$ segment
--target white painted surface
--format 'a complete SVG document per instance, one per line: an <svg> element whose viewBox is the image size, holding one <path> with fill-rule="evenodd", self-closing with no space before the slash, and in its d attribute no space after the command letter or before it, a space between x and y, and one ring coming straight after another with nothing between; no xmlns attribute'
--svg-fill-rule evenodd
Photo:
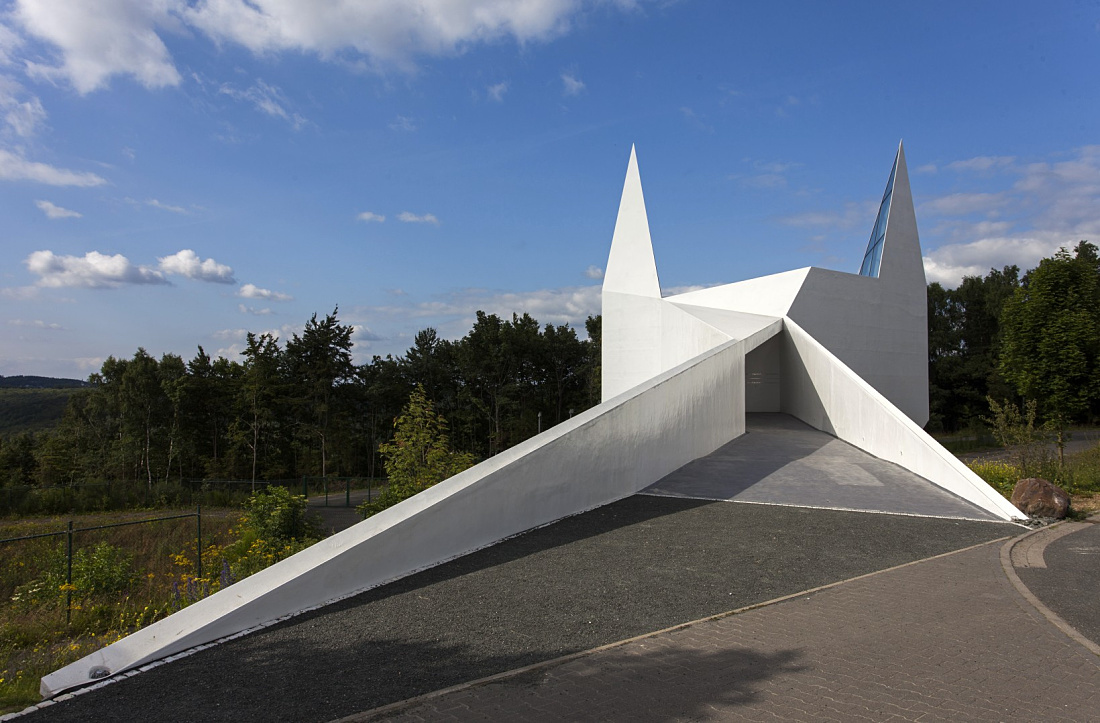
<svg viewBox="0 0 1100 723"><path fill-rule="evenodd" d="M782 322L778 321L745 340L728 342L371 518L43 678L40 689L46 698L89 683L89 670L100 665L115 674L361 590L391 581L540 525L629 496L690 461L707 454L744 432L744 355L781 330Z"/></svg>
<svg viewBox="0 0 1100 723"><path fill-rule="evenodd" d="M786 318L781 372L782 410L879 458L898 464L956 495L1005 520L1026 519L1014 506L920 428L905 414L793 321Z"/></svg>
<svg viewBox="0 0 1100 723"><path fill-rule="evenodd" d="M650 232L635 150L632 146L609 256L604 276L603 290L655 298L662 297L652 247Z"/></svg>

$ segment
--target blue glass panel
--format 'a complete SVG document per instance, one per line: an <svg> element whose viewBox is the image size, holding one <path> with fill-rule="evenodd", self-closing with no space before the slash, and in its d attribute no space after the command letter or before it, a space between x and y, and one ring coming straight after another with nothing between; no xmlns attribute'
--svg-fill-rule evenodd
<svg viewBox="0 0 1100 723"><path fill-rule="evenodd" d="M889 213L896 170L896 157L894 162L875 222L859 272L860 275L875 277L879 275L884 240Z"/></svg>

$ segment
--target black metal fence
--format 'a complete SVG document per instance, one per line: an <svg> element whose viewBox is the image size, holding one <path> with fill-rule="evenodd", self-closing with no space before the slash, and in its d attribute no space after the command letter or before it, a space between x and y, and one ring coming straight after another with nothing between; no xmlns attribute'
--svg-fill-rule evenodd
<svg viewBox="0 0 1100 723"><path fill-rule="evenodd" d="M368 502L385 480L377 478L357 477L302 477L272 480L182 479L150 484L135 481L93 483L64 486L16 486L0 487L0 515L59 514L158 507L203 505L220 507L240 505L252 493L273 485L283 486L296 493L304 495L315 505L321 497L325 506L354 506L352 492L365 490Z"/></svg>
<svg viewBox="0 0 1100 723"><path fill-rule="evenodd" d="M72 519L68 521L66 530L0 539L0 545L11 543L65 535L66 539L66 621L71 623L73 580L74 534L133 525L143 524L194 517L196 521L196 578L202 579L202 516L201 505L197 505L195 513L186 513L139 520L126 521L86 527L76 528Z"/></svg>

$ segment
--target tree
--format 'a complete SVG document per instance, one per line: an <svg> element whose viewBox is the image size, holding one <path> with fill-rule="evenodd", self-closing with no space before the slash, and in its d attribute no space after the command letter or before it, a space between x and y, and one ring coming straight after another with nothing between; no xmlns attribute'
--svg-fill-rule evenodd
<svg viewBox="0 0 1100 723"><path fill-rule="evenodd" d="M283 357L276 338L269 334L255 335L249 331L246 337L245 361L238 393L239 412L236 422L237 439L251 451L251 479L255 490L261 447L267 440L268 435L278 422L277 407L280 394Z"/></svg>
<svg viewBox="0 0 1100 723"><path fill-rule="evenodd" d="M1061 447L1065 427L1096 410L1100 395L1100 258L1095 245L1081 240L1072 255L1064 248L1027 274L1021 286L1005 304L1001 319L1003 340L1000 357L1000 371L1021 396L1038 402L1040 414L1058 433Z"/></svg>
<svg viewBox="0 0 1100 723"><path fill-rule="evenodd" d="M456 452L451 449L446 420L435 412L422 386L418 385L396 421L394 439L380 446L388 479L387 489L377 502L365 504L358 509L366 516L374 514L438 483L470 467L473 463L473 456L464 452Z"/></svg>
<svg viewBox="0 0 1100 723"><path fill-rule="evenodd" d="M286 347L286 357L292 381L295 386L295 401L302 411L303 421L299 428L305 431L307 449L311 446L310 442L314 437L320 441L321 462L320 469L322 478L327 475L329 433L332 419L340 414L338 387L351 382L355 374L351 353L353 326L340 324L337 319L338 307L319 322L315 313L307 323L301 336L294 334Z"/></svg>

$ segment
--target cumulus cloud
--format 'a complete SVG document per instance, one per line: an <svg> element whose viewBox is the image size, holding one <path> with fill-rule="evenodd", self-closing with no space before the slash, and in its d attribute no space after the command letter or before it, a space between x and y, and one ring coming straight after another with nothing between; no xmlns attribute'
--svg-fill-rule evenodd
<svg viewBox="0 0 1100 723"><path fill-rule="evenodd" d="M76 218L81 218L82 214L78 212L58 206L47 200L36 200L35 204L49 219Z"/></svg>
<svg viewBox="0 0 1100 723"><path fill-rule="evenodd" d="M55 254L47 249L31 253L25 261L29 270L40 277L37 283L41 287L62 288L116 288L125 284L163 284L168 283L163 273L154 269L133 264L124 256L120 254L109 256L95 251L89 252L82 257Z"/></svg>
<svg viewBox="0 0 1100 723"><path fill-rule="evenodd" d="M210 258L203 260L192 250L184 249L173 255L158 258L159 268L164 274L184 276L191 279L217 283L231 284L236 283L232 269L228 266L217 262Z"/></svg>
<svg viewBox="0 0 1100 723"><path fill-rule="evenodd" d="M180 79L167 48L156 31L178 27L178 22L171 13L182 8L177 0L80 0L65 3L63 10L52 0L20 0L13 9L12 16L24 31L58 49L53 65L27 61L26 68L31 75L51 80L66 79L80 94L86 94L106 85L111 75L129 75L147 88L155 88L178 85Z"/></svg>
<svg viewBox="0 0 1100 723"><path fill-rule="evenodd" d="M182 78L164 41L170 33L184 36L199 32L219 44L236 44L262 56L286 52L314 54L322 60L342 62L372 70L391 68L413 71L417 56L445 56L463 52L472 45L510 40L520 44L548 41L569 31L573 17L584 10L587 0L416 0L380 0L352 3L345 0L314 0L308 3L267 0L68 0L60 11L55 0L18 0L11 11L12 29L0 25L0 60L13 61L24 40L14 30L47 44L48 58L22 58L26 71L39 78L65 81L83 95L106 86L114 76L129 76L149 89L178 85ZM297 123L292 111L282 116L273 105L266 111ZM627 9L636 4L630 0L620 0L609 5Z"/></svg>
<svg viewBox="0 0 1100 723"><path fill-rule="evenodd" d="M39 162L30 161L8 150L0 149L0 180L21 181L29 181L56 186L92 187L106 184L105 179L93 173L73 171L52 166Z"/></svg>
<svg viewBox="0 0 1100 723"><path fill-rule="evenodd" d="M355 51L373 64L386 63L408 67L412 57L419 54L442 55L453 53L472 43L487 42L509 37L519 42L547 39L565 31L570 17L580 6L572 0L527 0L523 2L501 2L497 0L470 0L459 3L448 0L419 0L415 4L399 0L355 4L334 0L318 0L308 3L289 3L276 0L223 0L187 6L180 14L187 22L217 40L238 43L259 54L281 51L313 52L324 58L334 57L341 51Z"/></svg>
<svg viewBox="0 0 1100 723"><path fill-rule="evenodd" d="M604 270L598 266L590 265L585 271L584 273L587 278L597 280L602 279L604 275Z"/></svg>
<svg viewBox="0 0 1100 723"><path fill-rule="evenodd" d="M508 88L508 82L501 82L496 84L489 86L486 91L489 98L497 102L503 102L504 96Z"/></svg>
<svg viewBox="0 0 1100 723"><path fill-rule="evenodd" d="M367 222L376 222L380 223L384 222L386 217L383 215L368 211L363 211L356 216L357 220Z"/></svg>
<svg viewBox="0 0 1100 723"><path fill-rule="evenodd" d="M156 199L150 199L145 202L145 204L151 207L179 214L188 214L187 210L183 207L164 203Z"/></svg>
<svg viewBox="0 0 1100 723"><path fill-rule="evenodd" d="M973 242L942 246L924 255L924 265L926 277L929 282L938 282L949 287L956 287L964 276L984 276L993 268L999 269L1009 265L1018 265L1022 271L1036 266L1040 259L1050 256L1063 246L1071 246L1076 242L1070 242L1063 236L1051 237L1048 233L1040 236L1019 238L1003 237L984 238Z"/></svg>
<svg viewBox="0 0 1100 723"><path fill-rule="evenodd" d="M990 269L1015 264L1023 270L1034 267L1041 258L1048 257L1062 247L1071 248L1081 239L1100 240L1100 146L1088 146L1060 155L1057 161L1021 164L1012 156L981 157L946 165L982 173L996 182L1003 177L1011 182L1009 187L996 193L957 193L933 199L921 205L921 211L940 221L933 228L932 237L924 240L926 277L949 286L956 286L965 275L985 275ZM937 246L936 237L943 241Z"/></svg>
<svg viewBox="0 0 1100 723"><path fill-rule="evenodd" d="M256 109L270 116L284 120L291 125L294 130L299 130L309 123L307 119L290 109L290 103L283 92L278 87L267 84L261 79L248 89L240 90L228 84L223 84L218 92L237 100L251 103Z"/></svg>
<svg viewBox="0 0 1100 723"><path fill-rule="evenodd" d="M439 226L440 222L436 216L430 213L419 215L406 211L404 211L398 214L398 220L407 223L427 223Z"/></svg>
<svg viewBox="0 0 1100 723"><path fill-rule="evenodd" d="M291 295L258 287L251 283L247 283L242 286L238 292L238 296L242 298L267 300L274 301L289 301L293 299Z"/></svg>
<svg viewBox="0 0 1100 723"><path fill-rule="evenodd" d="M563 95L568 96L576 96L583 92L586 87L584 82L577 78L573 74L567 73L562 73L561 78L563 86Z"/></svg>

